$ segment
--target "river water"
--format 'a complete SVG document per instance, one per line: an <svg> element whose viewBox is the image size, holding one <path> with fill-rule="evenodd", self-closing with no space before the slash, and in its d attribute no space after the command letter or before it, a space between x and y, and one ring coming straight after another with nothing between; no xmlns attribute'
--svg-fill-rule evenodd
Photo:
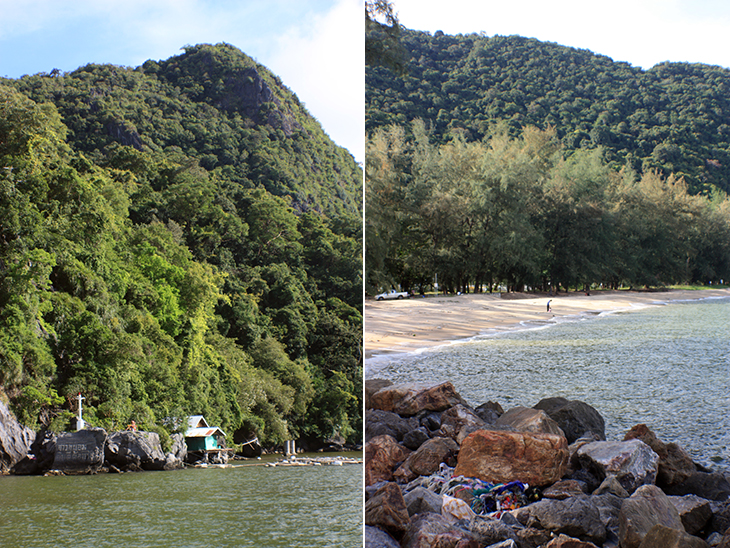
<svg viewBox="0 0 730 548"><path fill-rule="evenodd" d="M676 442L688 451L696 461L714 469L730 469L730 298L717 298L650 306L637 310L580 316L559 324L524 327L508 333L482 337L416 354L379 357L366 362L366 378L389 378L395 382L452 382L468 403L475 406L490 400L499 402L505 410L518 405L532 407L542 398L557 396L584 401L598 410L606 421L606 437L610 440L621 440L626 431L636 424L645 423L665 442Z"/></svg>
<svg viewBox="0 0 730 548"><path fill-rule="evenodd" d="M0 547L94 547L258 547L362 547L362 519L363 467L356 463L341 466L274 467L246 466L218 469L192 469L169 472L149 472L85 476L25 477L14 476L0 477ZM360 458L363 454L346 454Z"/></svg>

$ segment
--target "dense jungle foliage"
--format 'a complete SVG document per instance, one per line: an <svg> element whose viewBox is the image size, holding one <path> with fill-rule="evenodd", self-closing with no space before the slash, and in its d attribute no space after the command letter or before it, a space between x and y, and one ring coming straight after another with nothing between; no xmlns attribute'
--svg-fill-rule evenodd
<svg viewBox="0 0 730 548"><path fill-rule="evenodd" d="M704 283L730 278L730 136L730 71L705 65L663 64L645 72L591 53L518 37L450 36L401 30L401 40L412 56L405 76L376 65L367 66L366 269L366 288L371 293L396 285L417 291L433 283L436 275L441 288L453 291L506 285L511 289L540 288L650 286L691 281Z"/></svg>
<svg viewBox="0 0 730 548"><path fill-rule="evenodd" d="M362 434L361 394L362 378L362 171L348 152L332 143L315 120L276 76L230 45L186 47L183 55L133 68L91 64L69 73L53 72L0 81L0 380L3 392L21 421L33 427L68 428L78 392L85 396L85 419L92 425L121 430L133 419L142 428L168 434L172 419L200 413L239 442L256 434L265 445L292 438L324 440L339 436L358 442Z"/></svg>

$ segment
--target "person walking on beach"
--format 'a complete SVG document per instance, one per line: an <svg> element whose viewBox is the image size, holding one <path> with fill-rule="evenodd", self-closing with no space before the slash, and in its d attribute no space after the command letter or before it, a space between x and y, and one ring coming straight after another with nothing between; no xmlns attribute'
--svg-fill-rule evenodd
<svg viewBox="0 0 730 548"><path fill-rule="evenodd" d="M548 313L551 312L551 304L550 306L551 300L548 300L547 305L547 311Z"/></svg>

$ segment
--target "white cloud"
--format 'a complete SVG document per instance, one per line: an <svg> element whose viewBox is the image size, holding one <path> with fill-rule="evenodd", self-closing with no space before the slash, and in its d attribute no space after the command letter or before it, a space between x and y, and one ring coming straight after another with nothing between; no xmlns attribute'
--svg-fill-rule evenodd
<svg viewBox="0 0 730 548"><path fill-rule="evenodd" d="M332 9L325 14L315 16L277 37L275 49L272 53L269 67L280 76L305 104L307 108L320 122L333 140L348 149L358 161L364 161L364 16L361 0L338 0Z"/></svg>

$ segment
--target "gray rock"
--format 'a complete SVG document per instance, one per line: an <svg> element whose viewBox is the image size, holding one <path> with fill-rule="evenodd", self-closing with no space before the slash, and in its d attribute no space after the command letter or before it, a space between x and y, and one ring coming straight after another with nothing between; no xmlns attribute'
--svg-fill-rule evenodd
<svg viewBox="0 0 730 548"><path fill-rule="evenodd" d="M703 529L709 522L712 518L713 513L709 501L695 495L687 495L682 497L670 496L670 500L677 510L679 514L685 529L690 535L695 535Z"/></svg>
<svg viewBox="0 0 730 548"><path fill-rule="evenodd" d="M681 496L689 494L693 494L709 500L720 501L727 500L730 495L730 483L726 477L722 474L717 472L708 472L698 471L691 474L689 478L679 484L664 488L665 492L670 495Z"/></svg>
<svg viewBox="0 0 730 548"><path fill-rule="evenodd" d="M0 472L8 472L19 462L27 456L30 451L31 446L35 440L36 435L34 431L20 424L12 413L4 403L0 401Z"/></svg>
<svg viewBox="0 0 730 548"><path fill-rule="evenodd" d="M105 459L112 465L122 470L163 470L168 460L162 451L158 433L152 432L130 431L122 431L109 434L105 450Z"/></svg>
<svg viewBox="0 0 730 548"><path fill-rule="evenodd" d="M609 475L615 475L620 484L626 489L628 493L633 493L640 485L653 484L656 478L658 467L658 457L650 447L639 440L631 440L623 442L610 442L602 441L589 443L579 448L575 455L580 467L587 469L596 476L602 479Z"/></svg>
<svg viewBox="0 0 730 548"><path fill-rule="evenodd" d="M442 495L433 492L423 487L417 487L404 495L405 503L410 516L426 512L437 513L441 512L443 501Z"/></svg>
<svg viewBox="0 0 730 548"><path fill-rule="evenodd" d="M619 546L619 516L623 498L610 493L602 493L604 494L594 495L590 498L598 508L601 521L606 528L606 539L604 542L604 547L611 546Z"/></svg>
<svg viewBox="0 0 730 548"><path fill-rule="evenodd" d="M497 545L504 542L509 542L514 543L519 540L512 528L502 521L478 516L471 520L469 530L473 537L479 542L480 546L486 546Z"/></svg>
<svg viewBox="0 0 730 548"><path fill-rule="evenodd" d="M56 441L53 469L69 474L86 474L99 472L104 463L104 450L108 432L100 428L88 428L76 432L59 434Z"/></svg>
<svg viewBox="0 0 730 548"><path fill-rule="evenodd" d="M605 422L601 415L592 407L584 402L557 397L558 398L547 398L540 401L534 408L543 410L557 423L564 433L569 444L586 435L594 434L601 440L605 440Z"/></svg>
<svg viewBox="0 0 730 548"><path fill-rule="evenodd" d="M488 544L487 548L518 548L518 546L514 540L510 539L493 544L489 545Z"/></svg>
<svg viewBox="0 0 730 548"><path fill-rule="evenodd" d="M504 412L500 404L495 402L487 402L480 405L474 409L475 413L487 424L493 424Z"/></svg>
<svg viewBox="0 0 730 548"><path fill-rule="evenodd" d="M465 432L468 428L470 431L477 430L486 426L483 420L470 409L463 404L457 404L445 411L441 415L441 427L438 434L443 437L449 437L460 444L464 437L469 434Z"/></svg>
<svg viewBox="0 0 730 548"><path fill-rule="evenodd" d="M638 548L644 538L655 525L660 524L681 531L685 530L678 512L667 496L662 490L653 485L642 485L628 498L623 500L619 516L619 531L621 548Z"/></svg>
<svg viewBox="0 0 730 548"><path fill-rule="evenodd" d="M429 431L423 426L419 426L419 427L406 433L403 437L402 444L409 449L416 450L424 443L430 439Z"/></svg>
<svg viewBox="0 0 730 548"><path fill-rule="evenodd" d="M401 442L406 434L418 427L418 422L415 418L405 419L393 412L376 409L366 411L366 419L365 438L366 442L377 436L384 435L389 435Z"/></svg>
<svg viewBox="0 0 730 548"><path fill-rule="evenodd" d="M629 494L620 483L614 475L610 475L605 478L601 484L592 494L595 495L599 495L607 493L610 493L620 498L627 498Z"/></svg>
<svg viewBox="0 0 730 548"><path fill-rule="evenodd" d="M601 519L600 511L590 496L584 495L562 500L543 500L518 509L513 512L520 522L529 527L535 527L545 529L555 533L561 533L600 545L606 540L606 528Z"/></svg>
<svg viewBox="0 0 730 548"><path fill-rule="evenodd" d="M457 546L461 548L481 548L475 539L467 532L456 526L440 514L430 513L422 513L413 517L403 537L401 544L404 548L422 548L434 546Z"/></svg>
<svg viewBox="0 0 730 548"><path fill-rule="evenodd" d="M365 548L400 548L400 544L387 533L377 527L366 525L364 533Z"/></svg>

